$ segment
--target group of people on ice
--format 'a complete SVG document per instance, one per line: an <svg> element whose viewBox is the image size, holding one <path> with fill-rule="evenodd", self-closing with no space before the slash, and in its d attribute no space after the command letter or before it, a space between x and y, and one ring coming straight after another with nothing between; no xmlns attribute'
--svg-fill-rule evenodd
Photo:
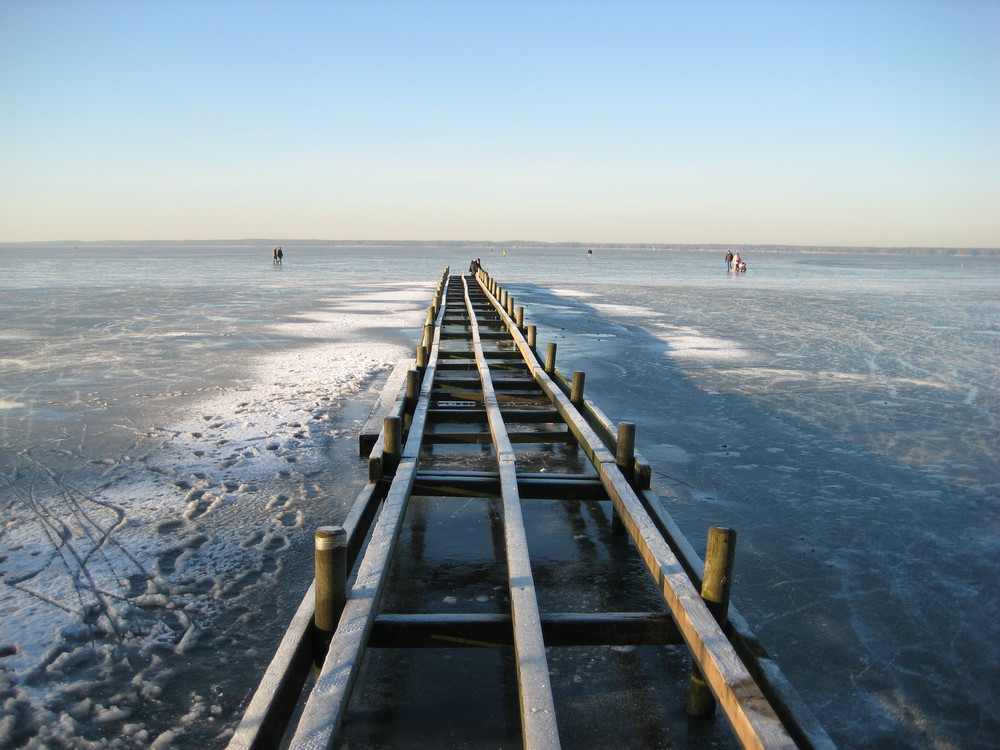
<svg viewBox="0 0 1000 750"><path fill-rule="evenodd" d="M283 253L282 248L279 246L274 248L272 253L273 263L278 264L282 263L283 257Z"/></svg>
<svg viewBox="0 0 1000 750"><path fill-rule="evenodd" d="M747 267L745 262L741 258L738 252L734 254L732 251L727 251L725 260L728 271L729 270L740 272L745 272Z"/></svg>

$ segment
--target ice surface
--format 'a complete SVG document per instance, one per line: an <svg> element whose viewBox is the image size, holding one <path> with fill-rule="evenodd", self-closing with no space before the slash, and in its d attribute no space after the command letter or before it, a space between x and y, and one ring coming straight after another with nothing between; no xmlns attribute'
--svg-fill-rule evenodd
<svg viewBox="0 0 1000 750"><path fill-rule="evenodd" d="M274 321L233 314L207 316L192 327L193 314L154 315L145 304L168 296L197 305L198 292L168 289L145 295L140 304L127 290L61 291L57 301L18 289L23 300L35 296L42 316L21 318L23 354L4 358L3 483L4 526L0 535L0 696L6 711L0 726L0 746L83 747L211 746L223 740L243 698L273 647L257 647L252 632L262 625L268 641L279 635L288 615L252 602L277 585L308 578L308 555L295 550L308 541L317 517L342 514L346 499L328 486L341 481L346 495L358 480L338 477L336 462L356 450L357 399L370 405L372 380L411 350L398 331L419 328L435 277L405 286L380 280L297 313L284 300L273 301ZM254 666L233 685L219 679L218 664L252 653ZM223 290L212 306L231 307L238 290ZM290 595L269 594L276 604L296 601L302 585ZM43 314L54 307L64 311L58 324Z"/></svg>
<svg viewBox="0 0 1000 750"><path fill-rule="evenodd" d="M222 747L308 582L312 528L340 519L366 472L356 457L356 433L384 370L412 351L432 288L445 265L462 270L477 255L539 327L539 342L557 341L559 369L587 371L587 392L612 419L637 422L637 446L650 461L669 510L697 547L712 523L739 530L735 602L841 747L989 748L1000 729L996 571L1000 566L998 264L987 260L756 255L747 274L726 274L714 254L602 250L589 260L567 251L510 250L504 259L477 249L330 250L286 245L285 264L273 267L269 248L113 248L19 253L6 258L0 305L6 328L0 335L0 632L0 747Z"/></svg>
<svg viewBox="0 0 1000 750"><path fill-rule="evenodd" d="M961 275L967 289L933 260L910 276L897 273L885 260L857 259L849 282L828 276L826 290L813 279L779 288L783 268L769 269L770 259L754 263L754 272L770 278L724 278L715 290L687 280L586 285L591 297L560 293L566 307L580 303L601 311L608 324L590 321L585 330L601 346L576 344L563 329L581 317L560 309L546 288L511 289L532 311L540 301L539 340L559 340L559 368L586 371L588 394L616 419L637 422L637 446L652 463L656 484L671 500L668 508L697 546L711 524L731 525L739 531L735 601L841 747L991 747L1000 719L993 697L1000 691L996 647L1000 607L991 582L1000 563L1000 481L997 465L1000 352L995 343L1000 302L997 265L979 266Z"/></svg>

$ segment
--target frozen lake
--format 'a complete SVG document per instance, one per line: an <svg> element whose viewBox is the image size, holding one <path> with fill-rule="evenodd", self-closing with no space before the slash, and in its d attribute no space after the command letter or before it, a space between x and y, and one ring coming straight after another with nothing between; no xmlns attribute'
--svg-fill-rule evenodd
<svg viewBox="0 0 1000 750"><path fill-rule="evenodd" d="M456 248L331 249L291 244L280 267L262 246L0 248L7 273L0 282L0 504L6 521L0 531L0 747L46 746L221 747L310 579L311 529L341 519L367 473L356 455L356 432L388 367L412 350L434 284L447 264L462 273L473 255L525 306L542 342L557 341L561 371L586 370L588 393L612 419L637 422L637 448L651 461L664 504L697 548L711 524L732 525L739 533L734 601L841 747L989 748L1000 729L999 611L995 583L999 560L1000 262L986 259L853 255L750 254L747 274L726 273L721 253L555 250Z"/></svg>

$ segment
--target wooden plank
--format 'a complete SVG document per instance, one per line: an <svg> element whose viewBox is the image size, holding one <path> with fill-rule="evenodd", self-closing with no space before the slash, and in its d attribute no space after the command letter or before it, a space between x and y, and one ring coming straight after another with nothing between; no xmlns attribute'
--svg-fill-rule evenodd
<svg viewBox="0 0 1000 750"><path fill-rule="evenodd" d="M563 422L557 410L547 409L525 409L514 406L506 407L503 403L501 405L506 423L538 423ZM488 420L485 410L464 408L462 409L432 408L428 415L428 422L432 424L440 422L459 422L479 424L486 424Z"/></svg>
<svg viewBox="0 0 1000 750"><path fill-rule="evenodd" d="M351 692L357 677L362 655L371 630L384 587L388 562L394 550L416 472L416 467L440 342L438 324L410 430L399 465L363 557L325 660L308 699L290 745L301 750L326 750L333 747L347 711ZM439 311L438 320L444 315L443 305Z"/></svg>
<svg viewBox="0 0 1000 750"><path fill-rule="evenodd" d="M538 607L518 492L515 455L507 435L498 401L490 379L489 366L483 354L481 340L476 319L471 314L471 302L467 283L463 276L466 304L469 309L477 362L481 375L484 400L493 437L500 477L503 521L518 679L522 729L525 747L559 749L560 744Z"/></svg>
<svg viewBox="0 0 1000 750"><path fill-rule="evenodd" d="M527 376L517 376L505 375L501 377L493 377L493 385L495 390L513 389L518 390L537 390L537 384L533 377ZM479 378L465 376L457 377L437 378L436 386L440 388L447 388L451 387L463 389L474 388L479 385Z"/></svg>
<svg viewBox="0 0 1000 750"><path fill-rule="evenodd" d="M518 473L518 490L522 501L537 500L564 500L568 502L595 501L609 501L608 495L603 485L595 475L529 474ZM499 475L495 473L443 473L419 472L412 491L414 495L493 498L500 497Z"/></svg>
<svg viewBox="0 0 1000 750"><path fill-rule="evenodd" d="M245 712L228 746L232 750L259 750L278 747L295 707L299 701L302 688L312 669L314 649L312 624L315 601L315 581L313 581L304 596ZM355 500L343 524L348 536L347 552L349 569L353 567L377 509L385 494L382 486L370 482L361 491Z"/></svg>
<svg viewBox="0 0 1000 750"><path fill-rule="evenodd" d="M496 394L497 401L502 404L506 403L512 405L517 404L522 405L539 404L544 405L549 403L549 399L544 395L540 395L538 391L509 392ZM481 403L483 399L482 392L462 391L447 391L434 394L434 403L453 401L464 401Z"/></svg>
<svg viewBox="0 0 1000 750"><path fill-rule="evenodd" d="M405 391L406 373L415 366L415 358L401 360L394 366L359 435L359 451L361 456L368 456L375 444L382 429L385 416L401 416Z"/></svg>
<svg viewBox="0 0 1000 750"><path fill-rule="evenodd" d="M313 663L312 623L315 584L312 584L301 602L227 747L231 750L259 750L278 747Z"/></svg>
<svg viewBox="0 0 1000 750"><path fill-rule="evenodd" d="M424 445L457 444L488 444L492 442L491 434L484 432L427 432L424 437ZM538 444L567 443L572 434L567 430L554 430L550 431L512 432L507 435L512 443L521 444Z"/></svg>
<svg viewBox="0 0 1000 750"><path fill-rule="evenodd" d="M375 648L484 647L511 647L513 643L512 617L505 614L381 614L376 618L369 646ZM610 645L678 645L684 642L672 618L666 613L633 612L614 612L610 613L574 613L542 614L539 621L547 647Z"/></svg>

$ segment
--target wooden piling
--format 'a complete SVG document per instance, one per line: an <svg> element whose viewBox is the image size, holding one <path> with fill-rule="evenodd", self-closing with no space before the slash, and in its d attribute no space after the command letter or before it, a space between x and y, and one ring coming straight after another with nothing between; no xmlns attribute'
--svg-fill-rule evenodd
<svg viewBox="0 0 1000 750"><path fill-rule="evenodd" d="M417 348L416 355L416 366L421 374L425 371L428 361L429 347L421 345Z"/></svg>
<svg viewBox="0 0 1000 750"><path fill-rule="evenodd" d="M527 343L533 352L536 351L537 337L537 327L534 325L528 325L527 328Z"/></svg>
<svg viewBox="0 0 1000 750"><path fill-rule="evenodd" d="M635 434L636 424L629 422L621 422L618 426L618 433L616 457L616 463L622 473L627 479L631 480L634 475L635 451Z"/></svg>
<svg viewBox="0 0 1000 750"><path fill-rule="evenodd" d="M616 463L625 479L631 482L634 476L635 452L635 424L630 422L621 422L618 426L616 456ZM627 534L627 527L618 512L615 508L612 512L612 532L618 534Z"/></svg>
<svg viewBox="0 0 1000 750"><path fill-rule="evenodd" d="M578 408L583 405L584 397L585 373L581 371L574 371L572 378L572 382L570 396L571 403Z"/></svg>
<svg viewBox="0 0 1000 750"><path fill-rule="evenodd" d="M420 383L420 373L414 369L410 369L406 374L404 404L403 414L404 424L404 430L408 430L412 421L414 411L419 397Z"/></svg>
<svg viewBox="0 0 1000 750"><path fill-rule="evenodd" d="M315 608L314 621L316 636L315 660L317 667L321 666L344 607L346 599L347 565L346 547L348 539L345 529L340 526L324 526L316 529L314 537L315 555Z"/></svg>
<svg viewBox="0 0 1000 750"><path fill-rule="evenodd" d="M383 475L393 475L398 465L402 452L402 427L400 417L385 417L384 426L384 450L382 460L382 469Z"/></svg>
<svg viewBox="0 0 1000 750"><path fill-rule="evenodd" d="M546 359L544 368L545 372L551 376L555 373L555 367L557 347L556 342L550 342L547 346Z"/></svg>
<svg viewBox="0 0 1000 750"><path fill-rule="evenodd" d="M520 330L524 331L524 307L519 305L516 309L516 315L515 319L516 325Z"/></svg>
<svg viewBox="0 0 1000 750"><path fill-rule="evenodd" d="M728 622L728 611L735 559L736 531L730 528L716 526L709 529L705 558L705 565L701 591L701 595L710 611L723 630ZM687 710L688 716L692 718L708 718L714 715L717 703L700 670L695 666L692 671Z"/></svg>
<svg viewBox="0 0 1000 750"><path fill-rule="evenodd" d="M430 349L433 343L434 331L434 324L426 325L425 324L423 333L422 346Z"/></svg>

